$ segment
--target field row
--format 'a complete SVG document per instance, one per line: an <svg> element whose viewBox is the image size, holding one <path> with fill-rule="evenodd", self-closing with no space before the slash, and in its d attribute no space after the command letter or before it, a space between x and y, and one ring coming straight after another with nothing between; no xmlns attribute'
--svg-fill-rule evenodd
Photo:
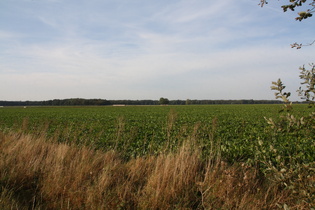
<svg viewBox="0 0 315 210"><path fill-rule="evenodd" d="M127 158L159 153L166 150L175 150L184 140L191 140L191 143L198 144L205 156L209 155L216 145L216 150L220 149L220 153L227 161L254 161L264 153L276 159L269 148L274 148L283 155L298 154L302 159L313 160L314 146L308 133L283 132L271 128L264 118L272 118L279 121L279 113L280 105L213 105L211 106L137 106L115 107L110 106L100 107L29 107L25 109L21 108L1 108L0 113L0 129L4 131L21 131L36 135L44 135L59 142L72 142L79 144L90 145L98 149L107 150L115 149L119 151ZM297 117L309 114L311 110L306 109L306 105L295 105L294 113ZM294 143L299 142L299 147Z"/></svg>

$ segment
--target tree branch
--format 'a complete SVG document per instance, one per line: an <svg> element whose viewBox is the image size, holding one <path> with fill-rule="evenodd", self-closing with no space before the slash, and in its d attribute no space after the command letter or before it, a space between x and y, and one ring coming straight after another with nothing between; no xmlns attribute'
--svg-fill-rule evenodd
<svg viewBox="0 0 315 210"><path fill-rule="evenodd" d="M307 0L290 0L290 3L286 5L282 5L281 7L285 13L286 12L289 10L294 11L298 7L304 6L306 3L312 1L308 4L309 9L308 9L304 11L299 12L297 17L295 19L299 21L301 21L308 18L313 16L313 14L311 14L315 12L315 0L311 0L309 1ZM260 0L260 1L259 5L262 7L266 4L268 4L268 0Z"/></svg>
<svg viewBox="0 0 315 210"><path fill-rule="evenodd" d="M295 42L296 43L291 44L291 48L301 49L303 46L310 46L314 44L315 43L315 39L314 41L308 44L302 45L304 44L299 44Z"/></svg>

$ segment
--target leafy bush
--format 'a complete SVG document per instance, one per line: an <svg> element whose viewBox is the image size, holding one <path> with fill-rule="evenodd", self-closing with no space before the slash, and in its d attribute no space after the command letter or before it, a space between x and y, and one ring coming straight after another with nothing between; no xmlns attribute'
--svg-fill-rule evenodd
<svg viewBox="0 0 315 210"><path fill-rule="evenodd" d="M263 151L258 154L262 161L261 162L265 167L265 174L274 182L282 184L283 187L292 191L293 195L297 197L301 203L307 203L315 207L315 144L314 140L315 134L315 112L311 112L310 114L303 116L296 116L291 113L293 106L289 99L291 92L284 92L285 87L280 79L276 82L273 82L271 89L276 91L275 96L282 99L284 103L283 109L280 111L285 113L280 115L279 119L265 118L274 134L274 136L277 140L274 144L269 145L269 150L267 153L262 140L259 144L257 151ZM309 108L312 108L315 102L315 66L313 63L310 70L306 70L304 66L300 68L300 77L302 80L301 84L305 87L300 87L298 91L297 91L302 98L309 103ZM290 137L282 141L278 141L283 136Z"/></svg>

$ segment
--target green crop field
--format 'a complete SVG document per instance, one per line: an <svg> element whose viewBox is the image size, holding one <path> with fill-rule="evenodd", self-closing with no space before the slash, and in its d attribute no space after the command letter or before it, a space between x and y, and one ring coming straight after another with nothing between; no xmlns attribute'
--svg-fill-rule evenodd
<svg viewBox="0 0 315 210"><path fill-rule="evenodd" d="M282 105L184 105L180 106L143 106L47 107L0 107L0 208L5 209L19 208L24 209L163 209L268 209L308 209L315 206L315 129L314 125L315 113L305 105L293 105L293 110L280 112Z"/></svg>
<svg viewBox="0 0 315 210"><path fill-rule="evenodd" d="M184 140L190 140L192 144L196 144L203 152L205 159L215 149L220 151L221 157L230 162L235 160L249 162L253 161L265 154L270 158L276 158L270 149L272 148L282 155L284 159L293 154L298 156L299 161L313 161L315 157L315 152L313 140L308 133L287 131L281 132L271 128L265 119L282 120L279 113L281 105L214 105L196 106L191 106L132 106L116 107L112 106L94 107L32 107L0 108L0 129L5 132L12 131L20 131L36 135L43 135L61 142L70 142L92 146L98 149L107 150L114 149L122 153L125 158L135 157L159 153L163 151L175 150ZM306 105L294 105L294 116L307 116L312 110L306 108Z"/></svg>

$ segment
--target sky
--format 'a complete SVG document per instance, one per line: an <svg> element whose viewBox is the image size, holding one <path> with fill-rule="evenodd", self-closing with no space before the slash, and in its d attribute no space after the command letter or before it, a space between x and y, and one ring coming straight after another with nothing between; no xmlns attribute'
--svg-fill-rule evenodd
<svg viewBox="0 0 315 210"><path fill-rule="evenodd" d="M200 99L265 99L274 100L274 92L270 90L271 82L281 78L287 90L292 92L291 100L299 100L296 90L300 87L299 67L314 62L315 46L304 47L299 50L291 49L290 44L295 42L307 44L315 39L314 17L300 22L295 20L297 11L284 13L280 7L285 1L271 1L261 9L258 0L223 0L219 1L209 0L130 0L0 0L0 100L14 101L63 99L70 98L98 98L112 100L126 99L135 100L149 99L158 100L161 96L171 100Z"/></svg>

